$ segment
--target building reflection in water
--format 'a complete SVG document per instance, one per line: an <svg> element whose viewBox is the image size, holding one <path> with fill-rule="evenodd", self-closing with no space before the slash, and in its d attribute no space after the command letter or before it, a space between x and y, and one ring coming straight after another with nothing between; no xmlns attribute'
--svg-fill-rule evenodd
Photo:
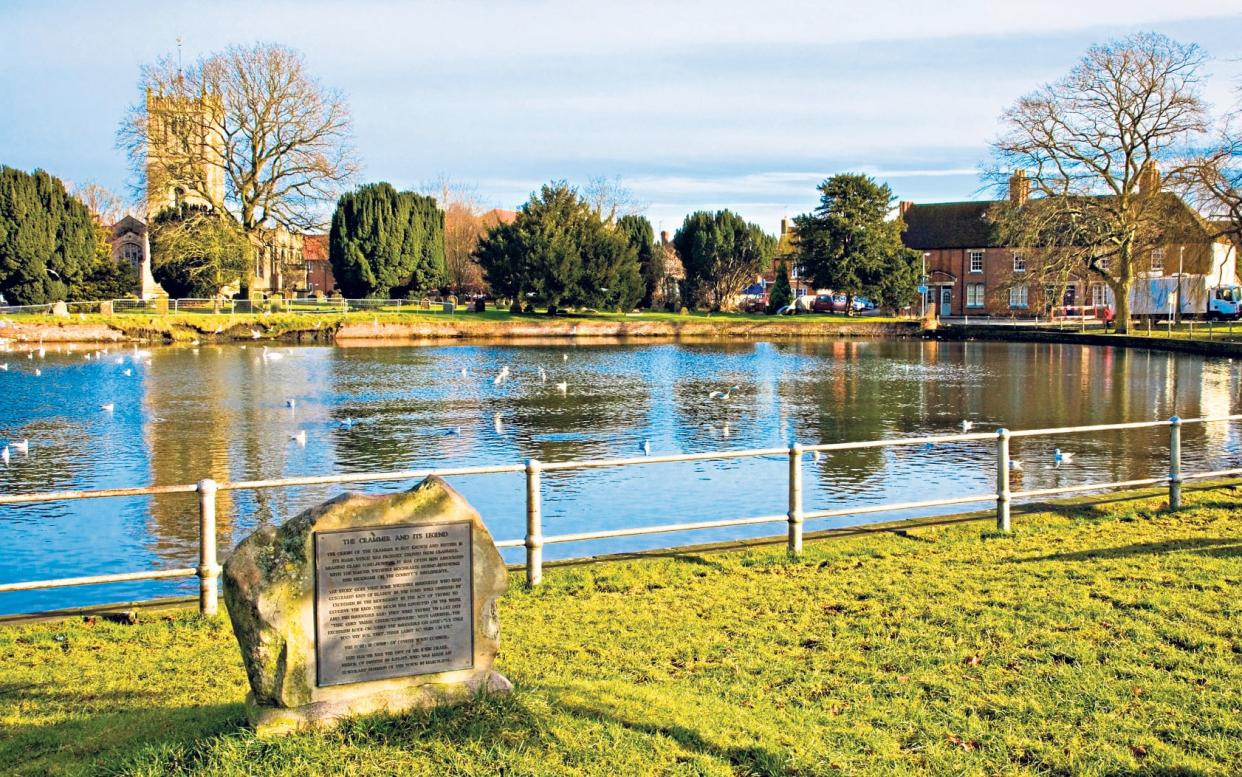
<svg viewBox="0 0 1242 777"><path fill-rule="evenodd" d="M653 454L835 442L955 433L967 418L977 431L1091 424L1233 413L1238 407L1239 374L1232 362L1157 352L1049 344L848 340L764 342L597 342L272 349L232 346L156 350L150 366L124 382L104 365L49 362L42 392L13 391L1 431L10 438L38 440L28 463L0 471L0 491L259 479L316 474L642 455L644 441ZM547 533L785 512L787 462L774 458L661 465L544 475ZM79 504L0 509L0 541L15 550L0 563L1 579L14 580L194 563L198 509L193 494L112 501L106 511ZM989 442L842 451L805 463L806 509L990 492L994 484L994 446ZM1158 476L1167 470L1167 428L1013 441L1013 456L1024 461L1021 488ZM226 550L257 525L277 523L345 489L335 486L219 493L220 546ZM501 537L521 536L524 513L521 475L451 479ZM1238 424L1187 427L1183 435L1187 468L1237 466ZM708 533L551 548L549 555L577 555L716 538ZM1073 466L1054 466L1055 446L1075 452ZM355 486L371 493L410 487L404 482ZM97 404L116 400L116 417L101 419ZM733 387L729 400L711 399L709 393ZM91 531L65 532L65 526L89 526ZM305 430L305 447L290 437ZM505 365L510 377L494 381Z"/></svg>

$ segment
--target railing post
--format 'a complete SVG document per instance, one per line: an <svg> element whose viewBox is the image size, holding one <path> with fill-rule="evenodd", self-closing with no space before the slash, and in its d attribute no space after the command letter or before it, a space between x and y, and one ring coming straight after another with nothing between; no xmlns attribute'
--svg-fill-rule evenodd
<svg viewBox="0 0 1242 777"><path fill-rule="evenodd" d="M527 586L532 587L539 585L542 580L542 555L543 541L541 507L541 465L537 459L528 459L526 466L526 522L527 528L525 537Z"/></svg>
<svg viewBox="0 0 1242 777"><path fill-rule="evenodd" d="M1175 511L1181 509L1181 485L1182 481L1181 468L1181 434L1182 420L1177 416L1173 416L1169 421L1170 426L1169 463L1169 509Z"/></svg>
<svg viewBox="0 0 1242 777"><path fill-rule="evenodd" d="M200 613L213 617L218 611L217 578L222 570L217 561L216 532L216 498L217 484L213 479L203 479L196 485L199 497L200 529L200 556L197 574L200 580Z"/></svg>
<svg viewBox="0 0 1242 777"><path fill-rule="evenodd" d="M1010 432L1004 428L998 428L997 433L996 482L997 486L996 529L1000 532L1007 532L1011 531L1010 508L1011 495L1009 470L1010 464Z"/></svg>
<svg viewBox="0 0 1242 777"><path fill-rule="evenodd" d="M788 506L788 551L791 555L800 556L803 550L802 472L801 461L803 450L799 443L795 442L789 447Z"/></svg>

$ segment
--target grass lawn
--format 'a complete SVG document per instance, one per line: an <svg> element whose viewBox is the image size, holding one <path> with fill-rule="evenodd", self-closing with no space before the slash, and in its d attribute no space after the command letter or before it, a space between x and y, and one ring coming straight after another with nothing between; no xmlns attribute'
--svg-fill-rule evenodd
<svg viewBox="0 0 1242 777"><path fill-rule="evenodd" d="M1172 326L1158 322L1153 323L1149 331L1146 324L1135 324L1131 329L1129 335L1157 339L1191 340L1238 343L1242 341L1242 322L1231 321L1221 322L1185 322Z"/></svg>
<svg viewBox="0 0 1242 777"><path fill-rule="evenodd" d="M1186 321L1171 327L1166 323L1158 321L1153 323L1149 329L1146 321L1135 321L1126 335L1134 337L1149 338L1156 340L1191 340L1207 342L1242 343L1242 321L1220 321L1216 322L1196 321ZM1058 324L1040 324L1037 328L1047 331L1060 331L1068 333L1084 333L1097 335L1106 340L1114 334L1114 330L1106 331L1101 324L1092 322L1085 327L1074 321L1065 321ZM989 321L981 318L979 325L985 327L989 325Z"/></svg>
<svg viewBox="0 0 1242 777"><path fill-rule="evenodd" d="M790 561L779 547L550 568L542 588L524 592L517 578L502 602L503 649L497 666L515 683L515 694L428 713L359 719L334 732L259 741L243 725L244 675L227 622L186 613L151 614L137 626L75 621L0 628L0 772L19 774L389 775L831 775L1242 775L1242 534L1237 489L1187 492L1187 509L1175 515L1162 511L1163 500L1116 501L1015 518L1016 533L1000 538L973 524L809 542L804 558Z"/></svg>

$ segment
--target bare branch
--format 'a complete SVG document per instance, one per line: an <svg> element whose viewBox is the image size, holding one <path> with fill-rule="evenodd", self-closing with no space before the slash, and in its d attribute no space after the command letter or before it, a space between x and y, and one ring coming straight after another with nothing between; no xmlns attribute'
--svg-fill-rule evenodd
<svg viewBox="0 0 1242 777"><path fill-rule="evenodd" d="M1159 193L1162 187L1180 191L1195 174L1196 165L1188 160L1187 150L1207 131L1207 111L1198 91L1205 56L1196 45L1184 45L1158 34L1145 33L1091 48L1068 75L1018 100L1001 118L1006 130L993 144L993 162L986 176L999 189L1006 190L1012 171L1025 170L1031 189L1029 202L1003 202L990 213L1002 244L1031 249L1028 278L1062 283L1081 272L1104 280L1112 287L1117 300L1119 329L1127 326L1129 289L1153 248L1169 240L1171 234L1196 226L1186 222L1198 219L1175 196Z"/></svg>
<svg viewBox="0 0 1242 777"><path fill-rule="evenodd" d="M352 121L343 97L307 74L302 54L279 45L258 43L252 46L235 46L205 57L183 70L168 56L142 69L141 84L145 100L132 108L118 133L118 143L127 150L135 176L153 204L173 205L169 193L179 190L187 201L196 201L231 215L248 235L262 227L278 225L293 230L323 228L326 210L357 172L358 166L351 144Z"/></svg>

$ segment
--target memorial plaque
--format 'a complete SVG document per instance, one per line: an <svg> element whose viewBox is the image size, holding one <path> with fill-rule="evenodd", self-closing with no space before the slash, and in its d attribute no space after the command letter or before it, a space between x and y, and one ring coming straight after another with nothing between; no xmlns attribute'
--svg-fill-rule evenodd
<svg viewBox="0 0 1242 777"><path fill-rule="evenodd" d="M246 701L247 715L259 737L275 736L309 728L326 728L357 715L390 714L469 701L482 693L510 693L513 685L493 667L501 644L498 600L510 579L504 561L479 513L442 479L430 477L407 491L380 495L345 493L306 510L277 526L265 525L243 540L223 565L224 598L251 688Z"/></svg>
<svg viewBox="0 0 1242 777"><path fill-rule="evenodd" d="M473 668L472 547L472 522L395 525L315 533L315 613L317 686L328 686Z"/></svg>

